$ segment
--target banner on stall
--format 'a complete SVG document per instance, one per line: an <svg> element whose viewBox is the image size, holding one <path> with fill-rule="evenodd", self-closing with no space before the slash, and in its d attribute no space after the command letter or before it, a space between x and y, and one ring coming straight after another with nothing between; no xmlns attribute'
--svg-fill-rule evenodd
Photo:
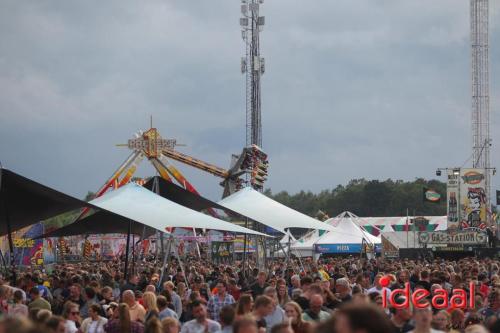
<svg viewBox="0 0 500 333"><path fill-rule="evenodd" d="M475 230L466 230L462 231L445 231L427 232L423 232L419 233L418 241L422 244L448 244L453 245L476 244L483 244L487 242L487 237L485 233L481 231Z"/></svg>

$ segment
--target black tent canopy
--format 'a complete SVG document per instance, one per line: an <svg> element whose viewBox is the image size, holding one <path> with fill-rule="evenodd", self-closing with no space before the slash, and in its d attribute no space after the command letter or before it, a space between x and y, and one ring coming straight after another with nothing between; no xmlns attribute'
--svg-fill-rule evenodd
<svg viewBox="0 0 500 333"><path fill-rule="evenodd" d="M13 232L38 222L66 212L86 206L86 202L75 198L24 177L8 169L0 168L0 236Z"/></svg>
<svg viewBox="0 0 500 333"><path fill-rule="evenodd" d="M148 237L155 234L155 230L139 222L133 221L119 215L105 211L97 211L75 222L44 234L36 238L61 237L81 235L106 234L116 233L123 234L127 234L129 231L129 222L130 224L130 233L135 235Z"/></svg>
<svg viewBox="0 0 500 333"><path fill-rule="evenodd" d="M155 176L148 180L144 185L144 187L169 200L191 209L198 211L211 208L219 209L225 211L227 215L240 216L242 215L229 209L219 204L187 190L181 187L158 176ZM155 189L155 181L157 185Z"/></svg>

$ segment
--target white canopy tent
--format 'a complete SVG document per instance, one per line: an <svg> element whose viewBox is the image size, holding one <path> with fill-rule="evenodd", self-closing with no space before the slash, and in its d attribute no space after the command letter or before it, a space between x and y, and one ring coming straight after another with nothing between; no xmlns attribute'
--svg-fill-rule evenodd
<svg viewBox="0 0 500 333"><path fill-rule="evenodd" d="M295 240L290 243L290 252L294 255L302 257L314 257L314 245L317 240L320 236L318 230L312 230L307 233L299 239ZM288 251L288 244L283 244L285 251ZM280 256L284 256L283 251L279 251L278 253ZM287 239L287 236L283 237Z"/></svg>
<svg viewBox="0 0 500 333"><path fill-rule="evenodd" d="M268 236L259 232L230 223L198 212L180 205L164 198L134 183L131 183L91 201L90 204L103 209L146 225L162 232L166 232L166 227L198 228L218 230L246 234L250 234Z"/></svg>
<svg viewBox="0 0 500 333"><path fill-rule="evenodd" d="M301 213L275 201L250 187L247 187L229 196L218 202L221 205L236 212L283 233L285 233L285 229L292 228L300 228L326 230L332 231L335 230L332 226Z"/></svg>
<svg viewBox="0 0 500 333"><path fill-rule="evenodd" d="M351 253L360 252L362 243L372 244L373 245L381 243L381 239L372 235L365 231L354 222L358 217L350 212L344 212L339 215L326 221L328 223L336 228L336 231L325 233L314 242L315 252L324 253Z"/></svg>

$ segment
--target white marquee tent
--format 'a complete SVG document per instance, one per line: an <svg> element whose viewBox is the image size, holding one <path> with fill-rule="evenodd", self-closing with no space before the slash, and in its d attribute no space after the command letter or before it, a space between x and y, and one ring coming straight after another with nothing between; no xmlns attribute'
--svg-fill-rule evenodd
<svg viewBox="0 0 500 333"><path fill-rule="evenodd" d="M91 205L95 206L138 222L160 231L166 232L166 227L195 228L212 229L237 233L261 235L267 236L267 235L206 215L180 205L162 197L134 183L131 183L95 199L90 202Z"/></svg>
<svg viewBox="0 0 500 333"><path fill-rule="evenodd" d="M229 196L218 202L221 205L236 212L283 233L289 228L302 228L334 231L334 227L292 209L275 201L250 187L247 187Z"/></svg>
<svg viewBox="0 0 500 333"><path fill-rule="evenodd" d="M336 227L337 231L325 233L314 242L314 251L318 253L359 253L363 242L374 245L381 243L381 239L372 235L358 226L355 221L359 217L349 212L344 212L336 217L326 221L329 224Z"/></svg>

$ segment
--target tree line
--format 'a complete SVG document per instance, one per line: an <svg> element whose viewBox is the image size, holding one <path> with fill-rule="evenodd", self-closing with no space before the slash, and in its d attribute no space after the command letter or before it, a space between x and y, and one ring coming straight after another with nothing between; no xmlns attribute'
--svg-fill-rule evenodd
<svg viewBox="0 0 500 333"><path fill-rule="evenodd" d="M367 180L363 178L351 180L347 185L338 185L330 190L324 190L316 194L309 191L301 191L295 194L290 194L285 191L273 194L270 188L263 193L271 198L285 205L310 216L317 216L320 210L333 217L344 211L349 211L361 217L406 216L407 212L412 216L415 211L415 215L438 216L446 215L446 184L437 180L427 180L419 178L413 181L394 180L388 179L384 181L374 180ZM429 188L435 190L442 196L439 203L423 202L423 188Z"/></svg>

